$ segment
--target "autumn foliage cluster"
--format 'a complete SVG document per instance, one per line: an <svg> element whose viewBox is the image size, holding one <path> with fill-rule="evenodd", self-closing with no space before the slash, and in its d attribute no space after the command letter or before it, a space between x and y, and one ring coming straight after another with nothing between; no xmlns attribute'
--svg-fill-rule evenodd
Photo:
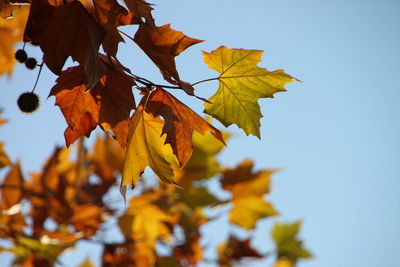
<svg viewBox="0 0 400 267"><path fill-rule="evenodd" d="M7 250L16 255L15 263L25 266L51 266L57 263L58 255L81 240L91 240L104 246L102 266L191 266L210 261L221 266L229 266L245 257L264 258L272 253L261 254L250 245L250 239L240 239L231 234L218 249L218 257L210 260L204 257L204 248L201 244L201 227L215 219L205 211L228 206L229 223L250 231L254 229L258 220L278 215L273 205L263 198L269 191L271 170L254 171L252 161L245 161L232 169L223 169L214 156L226 145L227 136L173 95L173 90L180 90L204 103L204 111L227 127L234 123L246 133L260 137L260 120L262 116L258 100L285 91L285 85L296 80L282 70L269 71L256 65L261 61L262 50L233 49L222 46L210 52L203 52L204 62L218 73L217 77L188 83L178 73L174 59L189 47L202 42L166 25L158 26L152 15L153 6L143 0L92 0L24 0L14 3L7 0L0 0L0 17L0 33L3 38L0 42L0 74L11 74L16 59L31 69L39 69L37 79L32 91L25 93L26 101L20 97L18 104L22 111L37 109L37 99L30 103L42 69L46 67L58 77L48 95L55 98L55 103L60 109L67 124L64 136L67 147L79 140L75 157L72 161L67 148L56 149L41 172L24 177L18 162L11 163L1 146L1 167L10 168L2 183L0 237L12 240L13 247ZM310 254L296 237L300 223L276 225L272 232L276 247L277 266L292 266L301 258L309 258ZM166 84L155 84L151 78L139 76L118 60L118 47L125 39L135 43L152 61L162 74ZM126 210L116 209L104 199L118 182L121 194L126 198L127 187L136 188L136 196L130 199ZM109 222L113 217L124 238L123 242L111 244L97 240L103 225ZM195 85L214 80L219 81L219 87L208 100L195 93ZM208 191L206 182L213 179L232 196L224 200ZM93 149L88 151L82 138L87 137L98 127L105 132L105 137L98 137ZM25 49L31 45L39 46L43 54L41 63L28 56ZM142 177L146 167L150 167L156 176L165 183L149 183ZM118 27L132 24L133 33L122 32ZM159 253L160 244L169 247L168 253ZM67 58L71 58L77 65L65 66ZM24 46L15 53L15 45L22 42ZM49 220L55 225L52 230L46 226Z"/></svg>

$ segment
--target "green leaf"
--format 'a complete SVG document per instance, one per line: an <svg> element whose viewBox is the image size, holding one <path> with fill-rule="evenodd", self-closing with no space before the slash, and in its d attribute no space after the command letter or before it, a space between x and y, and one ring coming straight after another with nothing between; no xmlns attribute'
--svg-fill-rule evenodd
<svg viewBox="0 0 400 267"><path fill-rule="evenodd" d="M311 258L312 254L308 250L303 247L303 241L299 240L297 236L300 230L301 222L297 220L297 222L285 224L275 224L272 230L271 234L277 248L278 259L287 259L294 263L296 263L299 259L303 258L304 259Z"/></svg>
<svg viewBox="0 0 400 267"><path fill-rule="evenodd" d="M258 67L256 63L260 62L263 51L259 50L232 49L222 46L217 49L209 53L203 51L204 60L208 67L220 73L218 91L208 100L212 103L204 103L205 108L204 112L216 118L226 127L232 124L237 124L247 135L251 134L260 138L260 120L262 116L258 102L259 98L273 97L276 92L287 91L284 87L287 84L296 80L282 70L278 70L270 72L263 68Z"/></svg>

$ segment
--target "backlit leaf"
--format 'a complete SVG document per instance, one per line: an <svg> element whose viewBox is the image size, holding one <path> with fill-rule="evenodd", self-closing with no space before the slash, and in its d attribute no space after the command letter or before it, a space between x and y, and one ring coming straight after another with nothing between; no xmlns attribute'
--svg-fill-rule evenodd
<svg viewBox="0 0 400 267"><path fill-rule="evenodd" d="M301 225L301 221L296 221L298 222L283 224L285 223L279 224L275 224L272 230L271 234L276 246L277 254L278 259L287 259L295 264L299 259L304 259L311 258L312 254L308 250L303 247L303 243L297 236L299 233Z"/></svg>
<svg viewBox="0 0 400 267"><path fill-rule="evenodd" d="M1 210L3 211L8 209L19 203L23 197L23 183L24 179L21 171L19 162L17 162L8 173L3 183L1 193Z"/></svg>
<svg viewBox="0 0 400 267"><path fill-rule="evenodd" d="M0 169L11 164L11 162L4 150L3 145L5 144L2 142L0 142Z"/></svg>
<svg viewBox="0 0 400 267"><path fill-rule="evenodd" d="M220 73L218 91L208 100L212 103L204 103L205 110L204 112L216 118L227 127L232 124L237 124L247 135L251 134L260 138L260 120L262 116L258 102L258 98L272 97L277 92L286 91L284 87L287 84L294 81L294 78L288 75L282 70L278 70L270 72L263 68L256 66L261 60L262 51L258 50L232 49L222 46L210 53L203 52L204 60L208 67Z"/></svg>
<svg viewBox="0 0 400 267"><path fill-rule="evenodd" d="M16 61L15 58L15 44L22 41L24 28L28 17L29 7L25 6L19 8L13 12L13 17L6 20L0 18L0 34L1 38L0 47L0 75L5 74L11 75ZM0 16L10 16L9 10L1 8L5 5L9 7L11 6L3 0L0 0ZM16 9L13 5L11 9Z"/></svg>
<svg viewBox="0 0 400 267"><path fill-rule="evenodd" d="M135 82L120 69L112 66L109 62L103 60L107 70L106 74L102 77L97 85L88 92L83 71L80 66L69 68L57 79L56 84L50 91L50 96L55 96L57 100L55 104L59 106L66 120L68 127L65 133L66 141L68 146L82 136L88 136L97 125L100 125L105 131L112 130L121 145L125 148L128 131L128 121L130 112L135 106L132 88Z"/></svg>
<svg viewBox="0 0 400 267"><path fill-rule="evenodd" d="M73 60L78 61L83 68L85 74L88 87L92 88L106 72L105 66L98 56L98 50L105 33L103 29L99 26L80 1L74 1L62 6L52 6L45 0L34 0L32 3L24 36L24 41L37 41L39 44L44 54L43 59L50 70L60 76L67 57L71 56ZM76 44L79 39L79 45Z"/></svg>
<svg viewBox="0 0 400 267"><path fill-rule="evenodd" d="M171 229L167 225L172 223L172 217L159 208L154 202L161 196L156 192L149 192L142 195L131 199L129 206L124 215L119 218L119 225L124 236L129 239L138 240L147 244L152 248L154 248L157 239L161 238L162 239L167 240L171 233Z"/></svg>
<svg viewBox="0 0 400 267"><path fill-rule="evenodd" d="M166 135L161 133L165 123L160 119L144 111L142 103L134 113L129 123L129 131L128 144L121 183L121 192L125 192L127 184L134 187L147 166L150 166L152 170L156 173L161 180L168 183L174 183L174 168L179 165L170 145L165 143Z"/></svg>
<svg viewBox="0 0 400 267"><path fill-rule="evenodd" d="M185 92L190 95L194 95L193 88L189 84L182 82L176 69L175 60L174 58L177 56L187 48L203 41L201 40L191 38L183 34L182 32L171 29L169 24L154 28L150 27L145 24L141 24L135 35L134 40L138 45L150 58L160 70L166 80L169 82L180 85Z"/></svg>
<svg viewBox="0 0 400 267"><path fill-rule="evenodd" d="M193 132L196 131L203 135L208 132L224 144L222 133L202 118L195 112L162 88L158 88L151 92L146 107L146 111L151 113L155 116L161 116L164 118L165 124L162 131L167 135L166 139L166 143L170 144L181 165L184 166L191 156L193 149L192 140Z"/></svg>
<svg viewBox="0 0 400 267"><path fill-rule="evenodd" d="M103 27L107 31L105 35L102 42L104 50L107 54L111 56L116 57L119 42L124 42L124 40L120 34L117 29L118 26L127 25L134 23L138 24L139 20L130 12L129 12L123 7L115 0L94 0L94 5L99 22Z"/></svg>
<svg viewBox="0 0 400 267"><path fill-rule="evenodd" d="M272 205L263 198L264 194L269 193L270 175L274 172L270 170L266 170L254 173L252 170L253 166L253 162L248 160L243 162L233 169L229 169L223 172L223 177L221 181L223 188L231 192L232 194L232 199L233 207L229 215L229 221L242 227L247 230L252 230L259 219L266 217L274 216L278 214Z"/></svg>
<svg viewBox="0 0 400 267"><path fill-rule="evenodd" d="M143 0L124 0L125 3L128 8L131 12L133 12L136 17L142 19L143 17L145 23L149 26L154 28L155 27L154 20L151 14L151 12L153 9L150 4Z"/></svg>

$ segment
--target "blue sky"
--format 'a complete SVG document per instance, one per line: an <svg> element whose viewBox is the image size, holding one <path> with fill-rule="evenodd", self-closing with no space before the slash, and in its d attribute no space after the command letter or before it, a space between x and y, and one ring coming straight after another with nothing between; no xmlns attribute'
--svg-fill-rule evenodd
<svg viewBox="0 0 400 267"><path fill-rule="evenodd" d="M192 82L218 75L202 63L201 50L210 51L222 45L234 48L258 49L265 50L261 66L271 70L282 68L288 73L304 82L287 85L288 92L277 94L274 99L261 100L262 114L262 140L247 136L233 127L228 129L237 133L220 159L226 166L232 166L246 158L255 158L257 168L274 167L286 167L283 171L274 176L271 199L282 215L277 221L303 219L302 236L315 255L315 259L299 264L303 267L398 266L400 223L400 180L400 141L399 68L400 56L400 2L387 0L379 1L366 0L304 1L287 0L279 1L182 1L153 1L158 5L154 14L158 25L171 23L172 28L182 31L190 37L207 40L190 48L177 58L177 65L182 79ZM13 159L20 158L27 170L37 170L46 156L50 154L55 144L63 144L63 132L66 125L53 99L45 99L56 77L45 70L37 89L42 98L40 111L28 116L20 113L15 104L20 93L31 90L36 75L18 66L11 80L0 78L0 106L5 109L4 115L10 122L0 130L0 140L5 141L7 151ZM120 60L141 76L154 77L154 81L162 81L161 75L128 39L126 44L120 46ZM197 87L197 95L207 97L215 92L218 83L207 83ZM181 94L176 94L198 111L202 111L201 102L188 99ZM258 231L255 243L261 243L270 233Z"/></svg>

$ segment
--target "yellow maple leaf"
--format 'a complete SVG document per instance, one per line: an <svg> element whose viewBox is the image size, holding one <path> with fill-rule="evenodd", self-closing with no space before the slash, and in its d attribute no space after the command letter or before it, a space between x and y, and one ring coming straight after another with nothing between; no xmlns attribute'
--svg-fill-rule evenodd
<svg viewBox="0 0 400 267"><path fill-rule="evenodd" d="M164 121L144 111L143 105L140 105L135 112L129 123L128 146L125 159L121 184L121 192L125 197L126 189L126 185L130 185L134 187L147 166L150 166L153 171L157 174L159 178L165 182L174 184L174 169L178 168L179 164L176 157L173 153L171 146L169 144L165 144L166 135L161 133L164 125Z"/></svg>
<svg viewBox="0 0 400 267"><path fill-rule="evenodd" d="M273 205L265 200L263 196L269 192L270 176L274 171L272 170L266 170L254 173L252 172L253 162L248 160L246 160L233 169L229 169L224 172L224 176L221 181L223 188L231 192L232 192L232 199L233 207L229 215L229 220L230 222L240 226L247 230L253 229L259 219L266 217L274 216L278 214Z"/></svg>
<svg viewBox="0 0 400 267"><path fill-rule="evenodd" d="M247 135L251 134L260 138L260 120L262 116L258 102L258 98L272 97L276 92L287 91L284 87L287 84L296 80L282 70L277 70L271 72L257 66L260 61L263 51L259 50L232 49L222 46L210 53L203 52L204 60L208 67L220 73L218 91L204 105L206 113L216 118L227 127L232 124L236 124L245 131Z"/></svg>
<svg viewBox="0 0 400 267"><path fill-rule="evenodd" d="M167 224L172 222L172 217L166 213L157 206L153 202L157 200L160 196L159 192L148 192L136 197L132 198L128 210L119 219L119 225L122 232L126 238L144 242L152 248L156 245L156 242L158 238L167 239L171 232Z"/></svg>

